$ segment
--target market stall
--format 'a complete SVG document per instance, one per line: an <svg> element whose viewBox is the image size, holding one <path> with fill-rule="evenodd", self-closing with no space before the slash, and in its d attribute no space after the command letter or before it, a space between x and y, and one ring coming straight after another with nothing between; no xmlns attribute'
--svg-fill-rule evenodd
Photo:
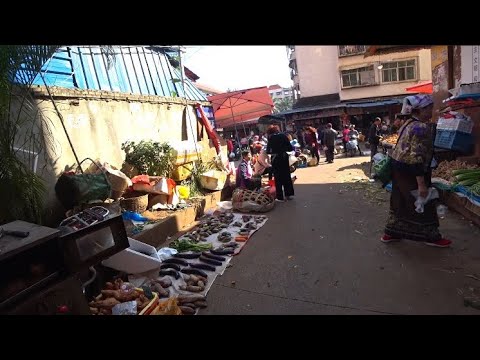
<svg viewBox="0 0 480 360"><path fill-rule="evenodd" d="M119 293L119 286L115 286L115 282L109 282L101 293L104 297L100 296L89 303L93 314L117 314L117 307L125 298L132 303L132 312L135 307L133 301L137 302L142 315L161 313L160 308L164 308L167 302L171 308L177 309L177 314L194 315L199 309L207 306L206 296L216 278L224 273L233 256L239 254L255 232L263 226L267 220L266 215L248 215L225 211L205 216L197 226L179 236L157 252L144 259L139 253L136 259L129 261L130 265L125 266L125 257L105 261L104 265L110 266L129 274L126 284L131 290L132 295L125 297ZM139 272L138 262L148 261L151 266L151 270ZM153 303L147 302L148 298ZM134 291L137 297L133 295Z"/></svg>
<svg viewBox="0 0 480 360"><path fill-rule="evenodd" d="M432 184L439 189L443 202L449 207L460 213L474 223L480 226L480 174L479 159L475 154L475 149L478 145L479 140L474 134L474 129L479 127L468 114L468 109L472 109L480 106L480 83L463 85L451 91L453 95L443 101L444 105L440 110L440 117L437 123L437 135L435 139L435 146L443 151L442 155L449 154L451 159L439 161L438 167L433 172Z"/></svg>

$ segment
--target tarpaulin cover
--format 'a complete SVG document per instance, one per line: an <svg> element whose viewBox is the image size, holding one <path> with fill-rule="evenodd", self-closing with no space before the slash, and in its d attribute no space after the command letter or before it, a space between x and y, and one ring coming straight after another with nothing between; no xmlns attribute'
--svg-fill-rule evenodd
<svg viewBox="0 0 480 360"><path fill-rule="evenodd" d="M406 91L417 93L430 94L434 93L433 92L433 85L431 81L429 82L412 86L406 88Z"/></svg>

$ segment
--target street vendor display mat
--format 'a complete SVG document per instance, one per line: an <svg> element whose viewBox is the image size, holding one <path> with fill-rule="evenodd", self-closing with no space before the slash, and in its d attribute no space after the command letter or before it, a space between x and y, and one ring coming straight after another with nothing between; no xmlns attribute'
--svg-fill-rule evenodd
<svg viewBox="0 0 480 360"><path fill-rule="evenodd" d="M167 277L169 277L173 285L169 287L169 297L174 297L180 295L185 295L198 294L206 296L217 276L222 275L230 263L232 256L226 255L222 255L226 259L221 266L217 266L215 271L205 271L208 275L207 282L203 291L197 293L193 293L185 290L181 290L181 287L186 285L185 274L181 273L180 278L176 279L172 276L168 275L159 277L157 269L148 273L129 276L129 281L133 284L138 287L142 286L150 280L158 280ZM233 213L233 219L227 227L219 232L209 235L203 243L208 243L212 244L212 249L220 248L224 243L218 240L219 235L225 232L231 233L232 243L239 234L239 230L244 227L232 226L236 223L241 223L244 225L249 222L253 222L257 225L255 229L250 229L245 241L237 242L237 246L233 255L237 255L241 252L243 248L251 238L254 233L264 226L268 219L265 215L254 215L237 213ZM195 264L201 263L200 259L188 259L188 263ZM205 215L200 221L206 220L210 217L217 215ZM243 221L247 219L249 221Z"/></svg>

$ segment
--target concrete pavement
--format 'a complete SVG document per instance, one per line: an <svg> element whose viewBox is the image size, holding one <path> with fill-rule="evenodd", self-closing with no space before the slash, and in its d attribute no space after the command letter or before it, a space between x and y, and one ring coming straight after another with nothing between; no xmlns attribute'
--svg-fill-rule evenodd
<svg viewBox="0 0 480 360"><path fill-rule="evenodd" d="M334 164L325 164L315 167L297 170L296 197L292 202L280 203L268 214L269 219L265 226L255 233L241 253L233 259L223 276L218 277L208 294L208 307L199 314L418 314L480 314L480 310L463 306L463 297L476 293L480 283L480 230L450 211L441 222L442 234L454 241L452 249L431 248L419 243L404 241L400 243L384 244L379 241L387 215L389 194L366 180L364 172L359 164L369 157L337 158Z"/></svg>

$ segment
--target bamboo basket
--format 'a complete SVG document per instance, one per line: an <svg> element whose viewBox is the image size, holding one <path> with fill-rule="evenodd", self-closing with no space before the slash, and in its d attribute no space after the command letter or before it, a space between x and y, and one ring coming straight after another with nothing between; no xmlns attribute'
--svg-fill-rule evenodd
<svg viewBox="0 0 480 360"><path fill-rule="evenodd" d="M144 195L137 196L131 195L133 196L128 196L120 199L120 206L125 210L135 212L140 214L146 211L148 206L148 194L144 194Z"/></svg>

